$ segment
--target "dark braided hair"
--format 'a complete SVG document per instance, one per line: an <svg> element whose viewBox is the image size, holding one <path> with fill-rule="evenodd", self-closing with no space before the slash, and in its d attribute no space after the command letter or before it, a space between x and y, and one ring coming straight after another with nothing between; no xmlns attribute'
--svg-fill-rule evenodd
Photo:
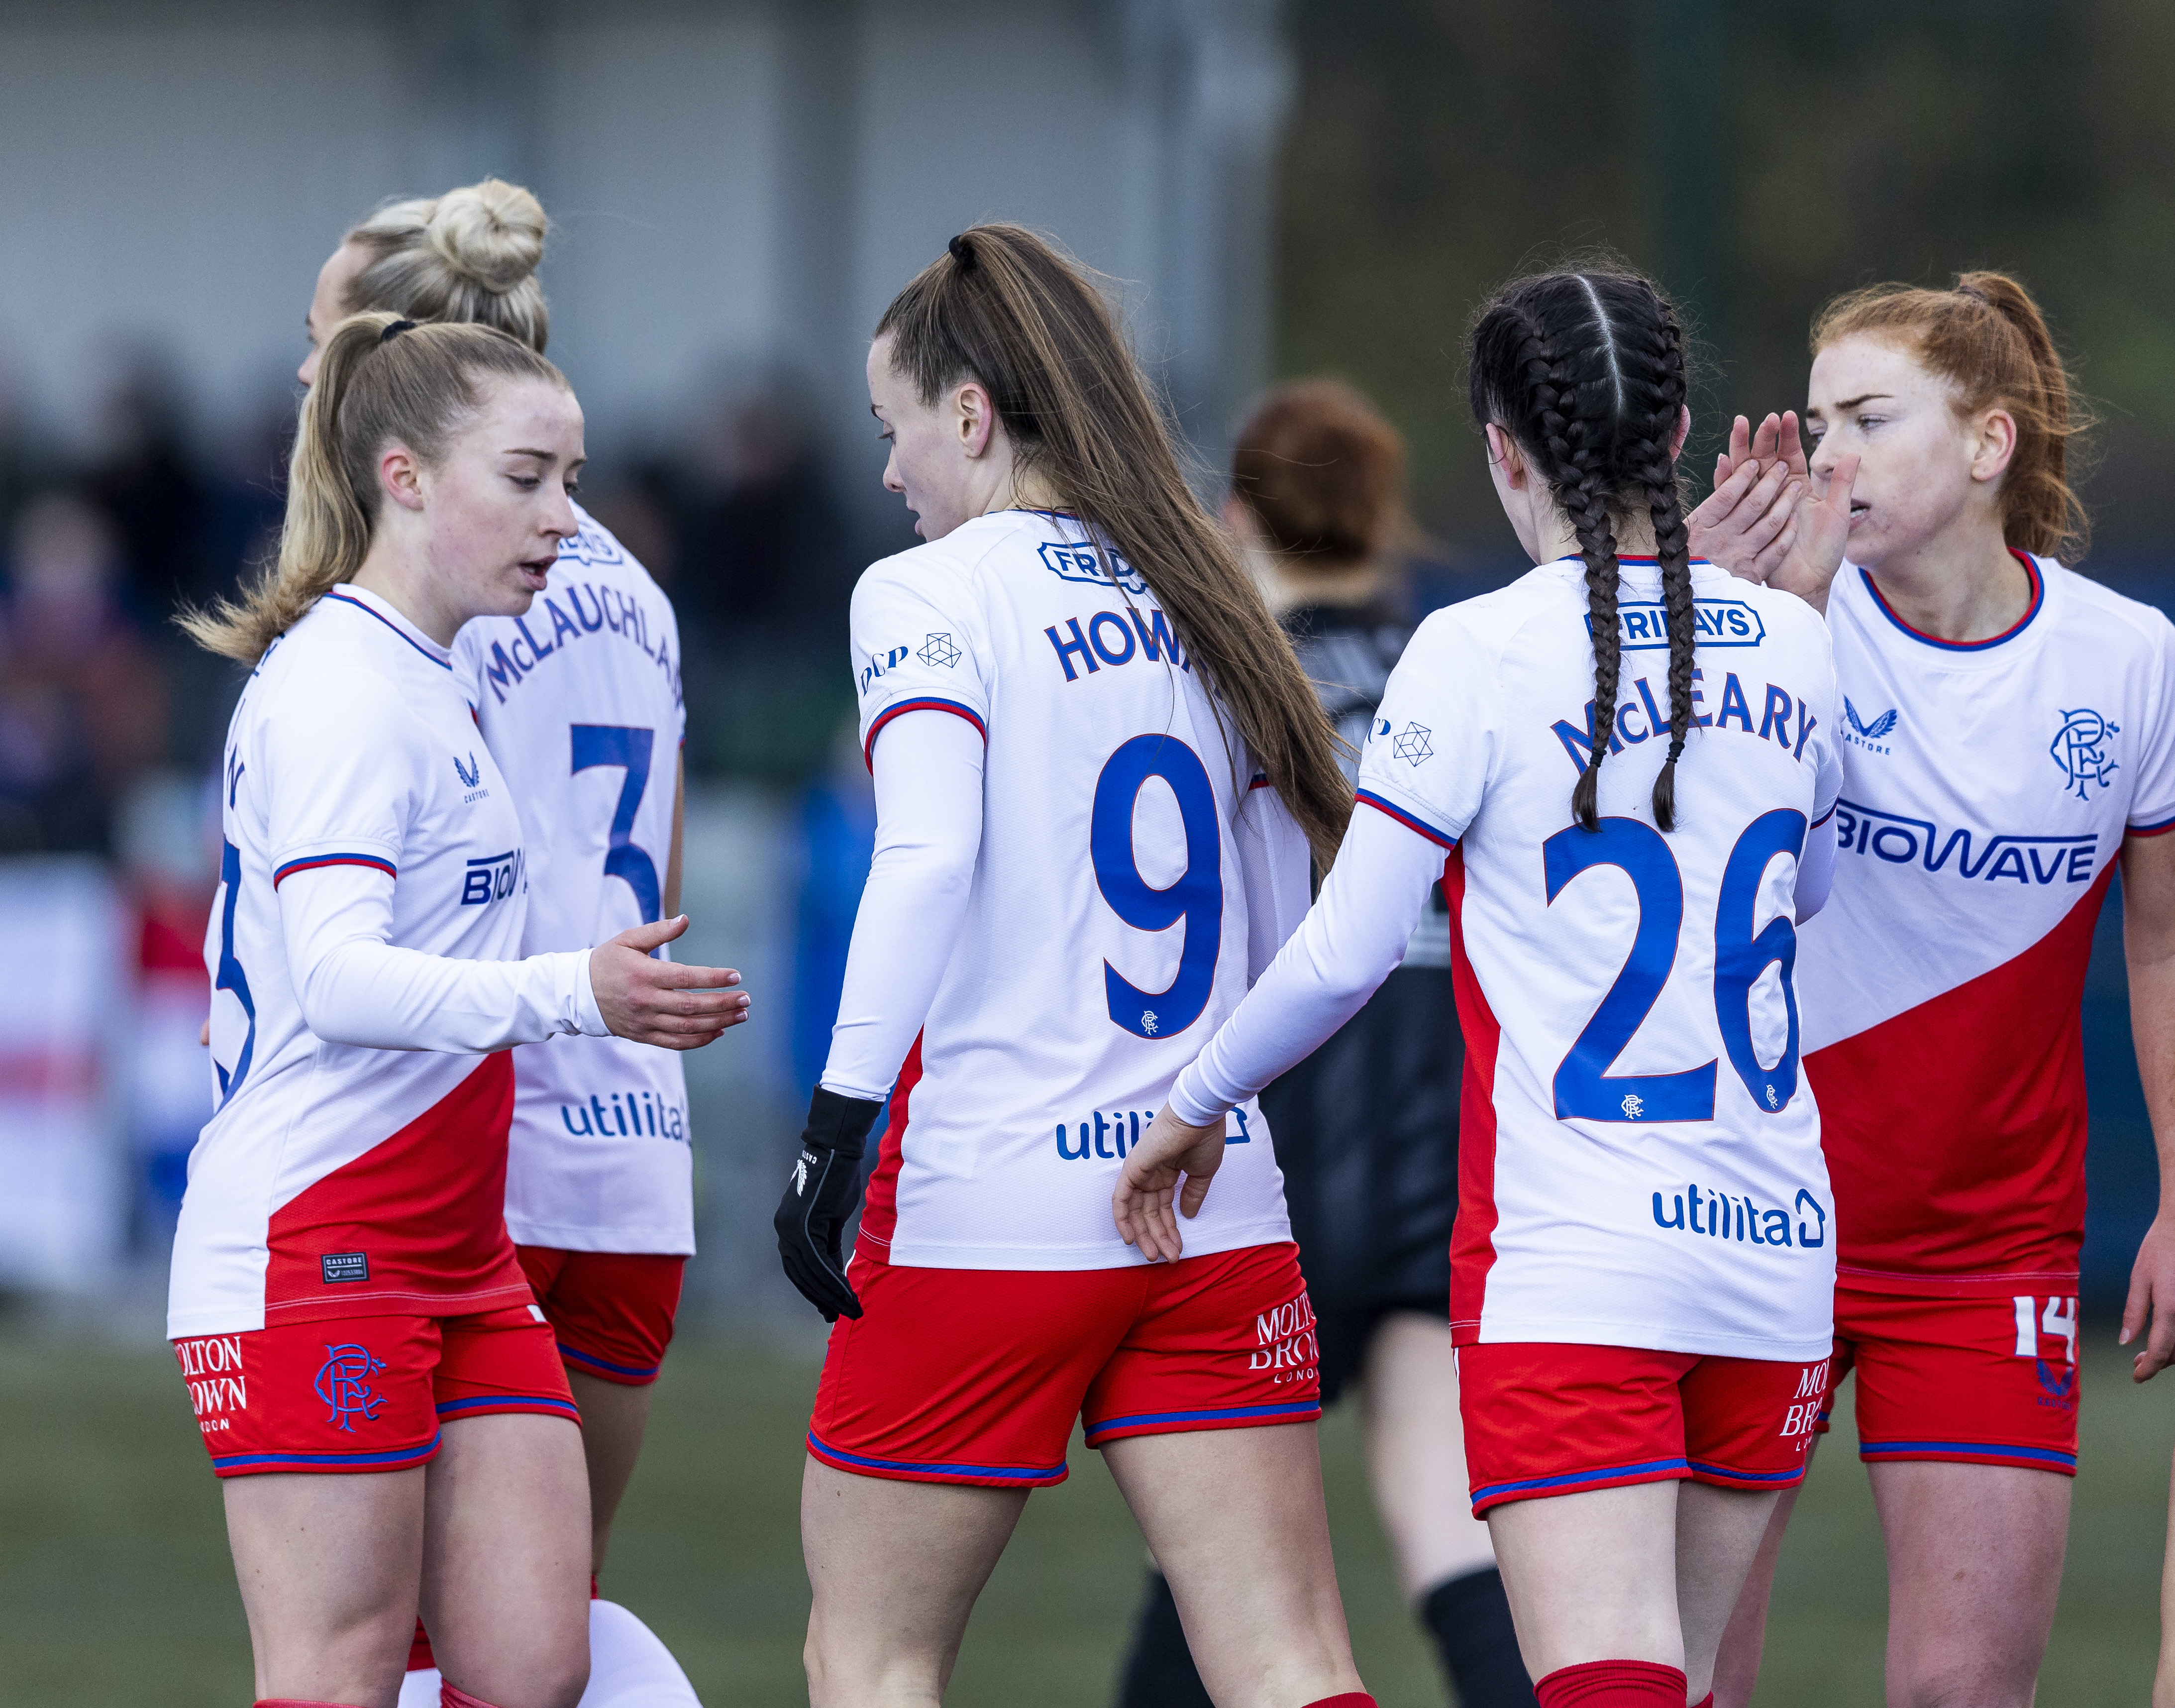
<svg viewBox="0 0 2175 1708"><path fill-rule="evenodd" d="M1478 313L1469 340L1470 402L1478 423L1496 425L1518 444L1571 524L1583 559L1596 670L1591 756L1572 792L1573 816L1587 830L1598 830L1598 775L1613 740L1620 674L1617 524L1642 507L1652 521L1669 643L1670 746L1652 794L1656 822L1665 832L1675 827L1674 774L1690 728L1695 634L1687 525L1675 476L1672 445L1687 393L1684 335L1673 310L1649 279L1614 268L1549 273L1517 279L1497 293Z"/></svg>

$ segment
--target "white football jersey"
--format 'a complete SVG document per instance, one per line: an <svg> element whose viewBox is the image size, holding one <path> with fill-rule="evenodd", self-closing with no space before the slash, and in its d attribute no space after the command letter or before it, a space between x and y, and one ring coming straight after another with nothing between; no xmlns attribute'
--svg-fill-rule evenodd
<svg viewBox="0 0 2175 1708"><path fill-rule="evenodd" d="M579 534L563 542L547 587L522 618L475 618L460 630L453 654L485 741L510 783L527 834L530 896L523 954L588 948L661 915L677 770L685 731L676 620L670 601L645 570L607 530L577 507ZM507 1177L506 1220L516 1241L562 1250L690 1255L694 1251L691 1150L684 1068L678 1053L613 1037L557 1038L515 1050L517 1097Z"/></svg>
<svg viewBox="0 0 2175 1708"><path fill-rule="evenodd" d="M376 594L345 586L328 594L268 652L246 686L229 726L222 788L223 868L206 941L217 1108L194 1148L174 1248L168 1327L176 1338L360 1315L476 1313L527 1301L529 1292L502 1220L510 1057L325 1042L309 1031L296 990L278 888L319 867L361 867L392 878L392 945L464 962L518 958L526 903L523 835L510 790L476 729L447 653Z"/></svg>
<svg viewBox="0 0 2175 1708"><path fill-rule="evenodd" d="M1172 1081L1244 995L1253 971L1245 860L1271 859L1304 911L1306 847L1272 789L1252 788L1254 768L1190 666L1155 596L1132 568L1085 544L1077 522L1047 512L1011 511L984 516L866 571L853 598L852 643L865 749L892 719L916 710L955 714L982 730L986 742L982 838L964 921L919 1038L901 1071L860 1229L903 1266L1033 1270L1117 1268L1143 1261L1116 1234L1110 1203L1120 1161L1161 1107ZM1232 1144L1201 1217L1184 1228L1189 1255L1288 1239L1282 1182L1267 1126L1251 1100L1231 1115Z"/></svg>
<svg viewBox="0 0 2175 1708"><path fill-rule="evenodd" d="M1596 727L1583 564L1574 558L1542 566L1506 588L1436 612L1422 625L1392 675L1361 763L1359 799L1443 845L1467 1063L1450 1315L1458 1341L1588 1342L1784 1361L1822 1358L1830 1351L1835 1230L1816 1106L1799 1072L1799 1006L1791 987L1796 854L1836 800L1835 680L1825 628L1804 603L1695 563L1695 728L1676 773L1677 828L1665 835L1654 827L1650 794L1668 746L1668 657L1658 573L1651 559L1624 561L1619 609L1623 681L1600 780L1601 829L1579 828L1569 805Z"/></svg>
<svg viewBox="0 0 2175 1708"><path fill-rule="evenodd" d="M1827 608L1841 692L1840 849L1831 899L1803 932L1798 969L1809 1071L1819 1091L1841 1227L1839 1264L1846 1284L1888 1292L1948 1292L1977 1284L1999 1294L2073 1294L2083 1229L2086 1116L2079 1010L2095 924L2125 838L2175 830L2175 628L2165 615L2046 559L2023 559L2033 585L2027 612L2008 632L1977 643L1951 643L1912 629L1885 602L1864 570L1844 565Z"/></svg>

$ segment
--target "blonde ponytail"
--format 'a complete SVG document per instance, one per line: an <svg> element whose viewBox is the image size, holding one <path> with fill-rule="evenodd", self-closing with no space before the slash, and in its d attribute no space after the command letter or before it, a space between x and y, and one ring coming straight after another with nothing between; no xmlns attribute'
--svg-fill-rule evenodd
<svg viewBox="0 0 2175 1708"><path fill-rule="evenodd" d="M403 444L427 465L437 464L458 426L483 401L480 382L498 377L567 382L553 365L505 332L473 324L420 325L384 312L355 315L339 323L323 345L317 377L305 403L290 471L285 513L277 558L234 599L219 598L208 608L186 607L176 621L199 645L251 666L329 589L354 578L372 545L379 499L377 461L385 446Z"/></svg>
<svg viewBox="0 0 2175 1708"><path fill-rule="evenodd" d="M493 178L436 197L388 203L349 232L344 241L364 250L370 258L348 289L345 306L351 312L388 310L419 321L474 323L496 328L541 353L548 339L548 307L536 274L550 227L541 205L528 189Z"/></svg>

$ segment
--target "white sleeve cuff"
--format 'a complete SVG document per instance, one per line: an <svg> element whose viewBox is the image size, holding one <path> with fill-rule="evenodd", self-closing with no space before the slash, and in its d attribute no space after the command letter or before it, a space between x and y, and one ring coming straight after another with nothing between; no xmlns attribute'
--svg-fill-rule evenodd
<svg viewBox="0 0 2175 1708"><path fill-rule="evenodd" d="M565 1019L561 1029L575 1034L594 1037L610 1036L610 1029L603 1019L594 995L591 978L592 951L565 952L567 959L572 961L571 1000L561 1006Z"/></svg>
<svg viewBox="0 0 2175 1708"><path fill-rule="evenodd" d="M1184 1069L1174 1082L1167 1100L1171 1113L1177 1120L1190 1126L1209 1126L1222 1121L1234 1105L1220 1104L1204 1098L1198 1082L1202 1076L1197 1060Z"/></svg>

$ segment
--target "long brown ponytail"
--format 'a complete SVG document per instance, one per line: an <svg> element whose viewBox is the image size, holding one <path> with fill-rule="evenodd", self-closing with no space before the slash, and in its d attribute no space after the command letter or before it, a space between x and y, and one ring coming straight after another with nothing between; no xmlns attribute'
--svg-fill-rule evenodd
<svg viewBox="0 0 2175 1708"><path fill-rule="evenodd" d="M2007 409L2016 421L2017 443L2001 483L1999 502L2005 541L2017 549L2077 561L2090 547L2089 518L2069 479L2069 446L2092 426L2088 412L2074 396L2068 373L2039 309L2020 281L1997 271L1959 274L1953 290L1940 290L1896 284L1876 285L1836 298L1816 317L1810 337L1813 355L1841 338L1860 334L1902 341L1928 369L1952 382L1957 414L1967 417L1995 404Z"/></svg>
<svg viewBox="0 0 2175 1708"><path fill-rule="evenodd" d="M875 335L893 337L892 363L926 404L969 377L987 388L1022 469L1031 470L1090 534L1141 574L1174 623L1192 664L1229 713L1247 749L1307 835L1319 865L1329 865L1350 816L1351 793L1335 761L1335 738L1315 695L1231 543L1187 485L1170 426L1138 369L1108 305L1082 267L1033 232L1012 224L971 227L903 290L881 316Z"/></svg>
<svg viewBox="0 0 2175 1708"><path fill-rule="evenodd" d="M352 579L369 550L378 507L377 455L387 444L404 444L426 464L437 462L464 417L481 404L479 382L493 377L567 382L555 366L511 335L479 324L399 323L391 312L355 315L339 323L324 344L316 381L305 404L290 466L286 507L278 556L236 599L219 598L209 609L187 608L176 620L206 649L252 665L331 588Z"/></svg>

